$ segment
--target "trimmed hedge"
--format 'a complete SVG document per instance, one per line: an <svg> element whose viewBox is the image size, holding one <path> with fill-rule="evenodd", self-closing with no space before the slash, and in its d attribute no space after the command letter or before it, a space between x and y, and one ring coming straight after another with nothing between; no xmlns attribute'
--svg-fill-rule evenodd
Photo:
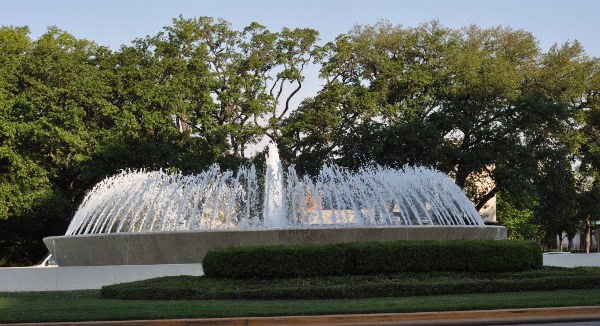
<svg viewBox="0 0 600 326"><path fill-rule="evenodd" d="M204 274L211 277L236 278L279 278L342 275L346 274L355 275L385 274L405 272L516 272L539 268L543 265L541 248L537 243L526 241L479 240L452 240L450 241L405 241L316 245L240 247L214 250L208 252L203 261Z"/></svg>
<svg viewBox="0 0 600 326"><path fill-rule="evenodd" d="M540 268L543 264L542 249L537 243L525 241L497 241L458 240L454 241L404 241L376 243L355 244L347 247L346 260L346 273L360 275L382 273L413 272L449 271L462 272L514 272Z"/></svg>
<svg viewBox="0 0 600 326"><path fill-rule="evenodd" d="M203 261L204 275L229 278L284 278L301 276L305 277L331 275L340 275L344 273L344 264L346 257L346 248L342 245L330 245L272 246L240 247L209 251Z"/></svg>
<svg viewBox="0 0 600 326"><path fill-rule="evenodd" d="M170 277L106 286L102 288L102 298L148 300L197 299L207 300L226 299L323 299L349 298L396 297L453 294L511 292L530 291L548 291L566 289L585 289L600 288L600 272L597 268L592 274L582 270L575 272L565 269L556 269L537 275L533 272L520 272L526 275L518 275L518 273L486 274L490 278L483 278L463 273L452 276L451 272L444 274L431 273L417 279L409 275L401 274L370 276L348 276L322 277L270 280L242 279L238 280L188 276Z"/></svg>

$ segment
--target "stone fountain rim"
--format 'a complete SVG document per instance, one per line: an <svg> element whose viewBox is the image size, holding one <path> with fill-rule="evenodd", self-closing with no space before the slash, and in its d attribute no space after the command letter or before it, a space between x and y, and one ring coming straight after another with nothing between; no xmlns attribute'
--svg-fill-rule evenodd
<svg viewBox="0 0 600 326"><path fill-rule="evenodd" d="M377 226L278 228L164 231L148 232L129 232L71 235L48 237L42 239L60 266L140 265L201 263L207 252L213 249L247 246L321 244L360 242L379 242L405 240L499 240L506 239L506 229L501 226L473 225L450 226L444 225L434 225L386 226Z"/></svg>
<svg viewBox="0 0 600 326"><path fill-rule="evenodd" d="M425 224L421 225L355 225L309 226L279 227L263 228L259 227L255 228L222 228L208 229L186 230L145 231L116 232L102 233L97 233L49 236L44 238L45 239L72 237L106 236L117 235L123 236L136 235L178 234L211 233L257 232L256 233L271 231L287 231L334 230L347 229L351 230L374 229L409 229L432 228L447 228L451 229L466 228L503 228L502 226L492 225L432 225Z"/></svg>

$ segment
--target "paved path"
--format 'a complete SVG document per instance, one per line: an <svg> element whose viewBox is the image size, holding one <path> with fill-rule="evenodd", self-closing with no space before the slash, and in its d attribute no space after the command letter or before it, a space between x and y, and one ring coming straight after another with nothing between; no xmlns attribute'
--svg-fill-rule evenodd
<svg viewBox="0 0 600 326"><path fill-rule="evenodd" d="M139 326L156 326L160 325L173 326L184 326L205 325L209 326L232 325L268 325L343 325L348 326L371 325L483 325L524 324L534 322L547 322L545 323L595 321L600 324L600 306L576 307L484 310L470 311L438 312L406 313L369 314L305 316L261 317L224 318L181 319L173 320L150 320L128 321L67 323L25 324L18 325L53 325L57 326L76 325L89 325L112 326L116 325Z"/></svg>

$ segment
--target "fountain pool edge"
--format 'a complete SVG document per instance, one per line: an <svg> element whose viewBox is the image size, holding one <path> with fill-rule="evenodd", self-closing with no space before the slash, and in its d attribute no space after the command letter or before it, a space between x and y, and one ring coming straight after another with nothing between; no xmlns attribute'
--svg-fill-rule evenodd
<svg viewBox="0 0 600 326"><path fill-rule="evenodd" d="M212 249L243 246L266 245L288 245L357 242L375 242L401 240L454 240L463 239L486 240L506 240L506 228L499 226L439 226L384 226L335 228L331 227L317 228L304 228L183 231L115 233L84 235L55 236L42 239L46 246L54 256L59 266L145 265L156 264L184 264L201 263L207 252Z"/></svg>

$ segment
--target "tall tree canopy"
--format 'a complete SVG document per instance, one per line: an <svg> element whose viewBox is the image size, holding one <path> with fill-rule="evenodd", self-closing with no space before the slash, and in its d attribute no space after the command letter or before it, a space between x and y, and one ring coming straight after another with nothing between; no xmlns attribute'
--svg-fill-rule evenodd
<svg viewBox="0 0 600 326"><path fill-rule="evenodd" d="M585 222L589 234L592 221L600 220L597 208L600 159L600 60L588 57L578 41L556 45L544 53L531 33L506 27L449 29L435 21L408 29L382 21L374 25L361 25L325 44L318 44L318 30L300 28L271 31L256 22L236 31L227 21L208 17L178 18L155 34L140 38L114 51L53 27L37 39L30 39L28 27L0 27L0 265L32 263L46 251L40 241L45 236L62 234L85 192L104 177L128 168L165 169L193 174L216 162L230 169L262 157L246 157L244 153L266 136L278 144L284 162L296 165L299 171L315 175L323 163L334 161L353 170L370 161L393 167L414 164L433 166L449 174L480 209L494 194L500 194L507 225L516 225L511 236L545 238L566 232L569 236ZM297 108L293 104L305 82L306 66L317 63L325 83L313 98L305 98Z"/></svg>
<svg viewBox="0 0 600 326"><path fill-rule="evenodd" d="M534 37L528 32L503 27L484 29L474 26L456 30L444 28L435 21L415 28L405 28L384 22L371 26L361 26L329 43L321 72L327 83L315 98L305 101L287 122L287 133L297 164L309 171L315 166L314 156L323 161L332 158L344 165L354 167L364 160L373 160L382 164L397 166L417 163L436 167L451 174L458 185L467 191L478 209L499 191L506 190L516 196L535 187L534 177L540 172L539 163L557 151L573 151L574 141L570 132L577 129L571 121L582 109L579 100L587 91L582 76L589 69L590 59L585 56L580 44L575 42L553 47L546 53L541 52ZM495 186L484 189L475 186L482 177L492 178Z"/></svg>
<svg viewBox="0 0 600 326"><path fill-rule="evenodd" d="M108 99L110 90L96 64L107 50L85 40L79 40L69 34L54 27L36 40L29 39L27 28L3 27L0 31L0 58L2 68L0 90L2 97L0 115L0 219L4 219L0 231L3 242L17 241L23 249L33 245L38 247L38 251L17 252L18 259L29 260L39 258L42 236L58 233L65 227L80 196L89 186L82 177L83 168L89 161L98 144L98 137L102 130L104 118L114 111ZM10 251L0 258L12 257Z"/></svg>

